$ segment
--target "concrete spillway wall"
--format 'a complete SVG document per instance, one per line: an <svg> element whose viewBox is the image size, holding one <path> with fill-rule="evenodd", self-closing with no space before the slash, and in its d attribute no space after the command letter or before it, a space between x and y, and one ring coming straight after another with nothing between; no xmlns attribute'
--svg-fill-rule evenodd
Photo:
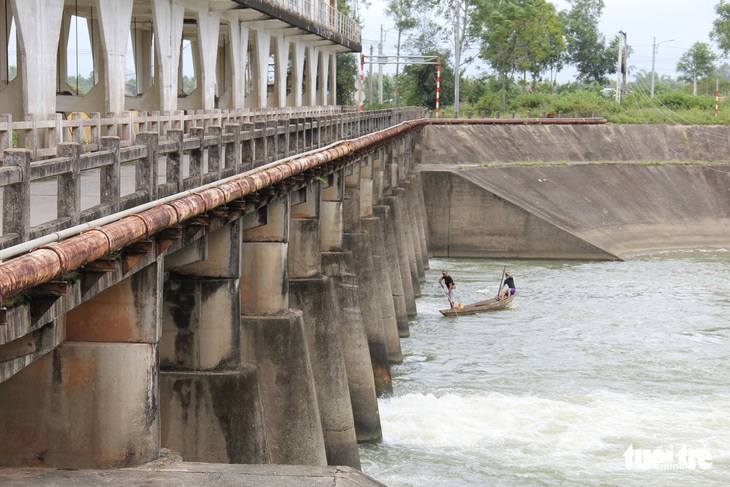
<svg viewBox="0 0 730 487"><path fill-rule="evenodd" d="M688 163L700 155L710 160L727 156L727 145L699 140L711 132L729 134L724 128L636 127L637 135L627 126L517 126L513 127L485 126L452 127L427 128L422 147L422 161L448 160L465 164L422 164L421 169L430 233L431 255L473 257L615 259L653 251L694 248L726 248L730 242L730 167L724 163ZM472 164L479 159L483 162L529 160L565 161L561 164L499 165L483 167ZM641 163L654 155L668 158L666 147L685 147L685 153L675 152L674 164ZM613 163L591 164L586 161L611 159ZM616 154L624 154L629 160L615 160ZM463 153L454 152L460 146L466 148Z"/></svg>

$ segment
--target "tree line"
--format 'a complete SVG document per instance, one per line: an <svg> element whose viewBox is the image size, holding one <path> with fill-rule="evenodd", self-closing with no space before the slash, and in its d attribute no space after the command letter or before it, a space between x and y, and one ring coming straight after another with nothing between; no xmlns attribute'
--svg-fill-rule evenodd
<svg viewBox="0 0 730 487"><path fill-rule="evenodd" d="M600 32L598 24L605 6L604 0L567 0L567 8L559 11L549 0L389 0L385 12L393 21L397 36L397 51L402 54L440 56L442 62L441 85L441 104L454 106L454 116L459 116L460 103L482 111L505 111L526 93L533 95L556 94L579 90L591 92L610 99L615 84L611 81L617 72L618 36L609 38ZM730 5L727 0L720 0L715 7L716 18L708 40L716 45L717 53L709 42L697 42L681 56L676 66L678 79L655 75L657 95L673 90L688 91L693 95L714 92L716 79L721 80L721 88L730 88L730 65L719 62L730 54ZM395 104L435 107L435 68L428 65L408 65L399 73L384 79L383 98L388 106ZM633 79L629 84L629 91L649 86L652 73L628 66ZM574 82L558 84L556 76L569 65L576 73ZM349 73L348 64L353 63L352 73L357 74L357 60L340 62L344 71ZM465 75L465 66L476 65L477 75ZM345 90L352 93L351 84Z"/></svg>

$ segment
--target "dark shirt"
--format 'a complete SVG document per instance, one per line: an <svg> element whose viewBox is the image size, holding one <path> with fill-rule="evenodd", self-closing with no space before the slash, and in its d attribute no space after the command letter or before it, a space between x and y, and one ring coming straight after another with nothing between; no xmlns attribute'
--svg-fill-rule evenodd
<svg viewBox="0 0 730 487"><path fill-rule="evenodd" d="M515 289L515 285L513 277L510 276L506 278L504 282L504 285L506 285L511 289Z"/></svg>
<svg viewBox="0 0 730 487"><path fill-rule="evenodd" d="M454 284L454 282L451 276L446 276L441 279L443 279L447 289L450 289Z"/></svg>

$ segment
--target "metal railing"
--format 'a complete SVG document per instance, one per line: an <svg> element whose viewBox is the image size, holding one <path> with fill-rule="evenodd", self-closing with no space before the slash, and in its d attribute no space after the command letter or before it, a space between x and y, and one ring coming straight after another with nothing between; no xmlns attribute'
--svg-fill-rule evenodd
<svg viewBox="0 0 730 487"><path fill-rule="evenodd" d="M361 43L361 26L354 20L346 16L334 8L327 2L316 0L269 0L274 4L314 22L326 28L330 29L355 42Z"/></svg>
<svg viewBox="0 0 730 487"><path fill-rule="evenodd" d="M322 147L335 141L363 135L423 116L422 109L404 109L357 112L312 111L295 113L261 111L256 115L217 111L193 114L153 115L80 119L45 122L13 122L8 115L0 115L0 142L7 145L13 131L26 132L23 137L30 147L16 149L5 146L0 174L3 213L0 249L4 249L170 195L225 178L297 153ZM42 138L32 131L46 130L45 139L58 137L52 146L41 147L37 144ZM31 212L38 212L38 206L44 206L44 217L32 221Z"/></svg>

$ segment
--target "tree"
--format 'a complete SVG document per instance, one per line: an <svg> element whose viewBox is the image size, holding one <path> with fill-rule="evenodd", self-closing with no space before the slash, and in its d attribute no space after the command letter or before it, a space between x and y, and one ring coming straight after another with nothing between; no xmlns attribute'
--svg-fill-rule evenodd
<svg viewBox="0 0 730 487"><path fill-rule="evenodd" d="M400 82L402 90L402 96L404 104L416 106L424 106L434 110L435 107L437 66L433 65L414 65L405 66ZM453 80L455 79L453 69L448 61L448 57L435 51L430 51L422 54L429 56L441 55L442 62L441 67L441 98L440 102L444 105L451 104L454 100L452 96Z"/></svg>
<svg viewBox="0 0 730 487"><path fill-rule="evenodd" d="M615 72L616 66L616 56L614 52L607 48L605 38L598 30L598 21L604 7L604 0L567 0L571 7L569 11L560 12L565 26L565 30L568 58L571 64L575 66L578 72L577 80L587 82L596 81L602 84L607 84L607 74Z"/></svg>
<svg viewBox="0 0 730 487"><path fill-rule="evenodd" d="M518 50L519 58L517 64L518 68L525 75L530 74L533 88L544 72L560 64L564 48L563 30L553 4L543 0L522 0L522 19Z"/></svg>
<svg viewBox="0 0 730 487"><path fill-rule="evenodd" d="M447 34L454 49L454 65L453 69L454 79L454 117L459 118L460 80L462 67L462 54L469 47L469 43L479 31L481 26L476 20L477 3L481 0L435 0L435 7L439 17L444 16L447 24L443 31Z"/></svg>
<svg viewBox="0 0 730 487"><path fill-rule="evenodd" d="M715 70L714 63L717 59L717 55L711 51L708 44L703 42L696 42L690 49L682 55L677 65L677 71L681 73L685 79L692 80L693 84L693 95L697 95L697 87L698 79L709 76Z"/></svg>
<svg viewBox="0 0 730 487"><path fill-rule="evenodd" d="M489 27L481 33L481 46L479 56L488 62L497 71L501 83L502 99L502 109L506 109L506 90L508 78L514 70L517 64L518 50L521 40L521 25L524 20L524 10L513 0L486 0L481 4L480 13L480 21Z"/></svg>
<svg viewBox="0 0 730 487"><path fill-rule="evenodd" d="M411 30L417 25L417 20L415 16L416 8L415 0L389 0L385 10L385 14L393 18L397 34L396 56L400 56L402 36L404 32ZM397 63L395 77L396 81L395 104L398 105L398 79L400 64Z"/></svg>
<svg viewBox="0 0 730 487"><path fill-rule="evenodd" d="M712 29L710 34L710 38L715 41L722 52L723 56L727 56L730 51L730 5L724 0L720 0L715 6L715 12L718 18L714 20Z"/></svg>
<svg viewBox="0 0 730 487"><path fill-rule="evenodd" d="M353 105L353 100L354 84L359 75L358 60L356 54L346 53L339 53L336 57L336 105Z"/></svg>

